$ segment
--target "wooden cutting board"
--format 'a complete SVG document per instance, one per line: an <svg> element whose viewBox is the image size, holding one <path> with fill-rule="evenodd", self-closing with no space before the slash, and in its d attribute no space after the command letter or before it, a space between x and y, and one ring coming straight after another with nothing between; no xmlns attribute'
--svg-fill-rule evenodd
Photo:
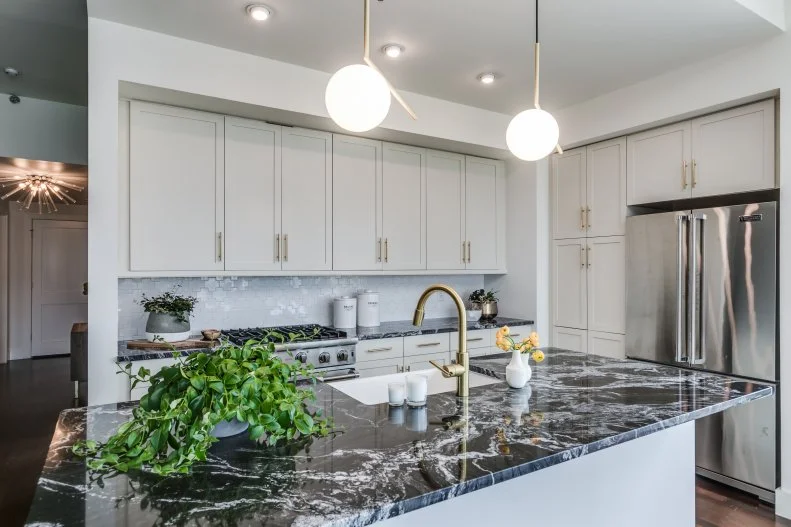
<svg viewBox="0 0 791 527"><path fill-rule="evenodd" d="M158 350L185 349L208 348L214 347L220 342L216 340L211 341L198 339L189 339L184 341L170 343L160 342L150 342L146 340L139 340L129 341L127 344L127 349L146 350Z"/></svg>

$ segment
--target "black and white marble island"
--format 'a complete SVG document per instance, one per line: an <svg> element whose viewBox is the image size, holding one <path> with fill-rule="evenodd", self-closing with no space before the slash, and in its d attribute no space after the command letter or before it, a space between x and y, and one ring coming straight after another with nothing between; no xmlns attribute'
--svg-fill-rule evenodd
<svg viewBox="0 0 791 527"><path fill-rule="evenodd" d="M546 362L533 366L534 376L525 390L511 390L503 381L472 389L466 403L452 392L430 395L426 409L390 409L387 404L365 405L327 384L317 386L317 402L335 421L338 431L334 436L279 448L258 447L242 435L214 444L209 461L194 467L191 475L162 477L143 471L100 479L86 471L85 462L70 455L70 447L78 438L104 439L130 415L130 405L108 405L63 411L60 417L28 519L28 525L101 526L191 525L354 526L381 522L391 525L492 525L496 523L562 525L694 525L694 420L760 398L773 396L773 387L721 376L632 361L622 361L548 348ZM471 360L472 371L502 378L510 355L494 355Z"/></svg>

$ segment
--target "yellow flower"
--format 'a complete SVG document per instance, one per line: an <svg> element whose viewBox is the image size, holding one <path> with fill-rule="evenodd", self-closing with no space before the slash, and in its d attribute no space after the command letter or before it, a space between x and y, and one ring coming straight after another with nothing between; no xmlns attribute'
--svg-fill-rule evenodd
<svg viewBox="0 0 791 527"><path fill-rule="evenodd" d="M542 362L545 358L545 356L543 352L539 350L536 351L532 353L532 355L533 360L537 363L538 363Z"/></svg>
<svg viewBox="0 0 791 527"><path fill-rule="evenodd" d="M527 340L529 340L531 346L533 347L537 347L540 345L539 342L539 336L536 332L532 332L529 336Z"/></svg>
<svg viewBox="0 0 791 527"><path fill-rule="evenodd" d="M496 346L502 350L507 352L511 350L511 344L509 340L505 338L501 337L498 337L496 341Z"/></svg>
<svg viewBox="0 0 791 527"><path fill-rule="evenodd" d="M498 339L509 336L510 332L510 330L508 326L503 326L497 331L496 335L497 339Z"/></svg>

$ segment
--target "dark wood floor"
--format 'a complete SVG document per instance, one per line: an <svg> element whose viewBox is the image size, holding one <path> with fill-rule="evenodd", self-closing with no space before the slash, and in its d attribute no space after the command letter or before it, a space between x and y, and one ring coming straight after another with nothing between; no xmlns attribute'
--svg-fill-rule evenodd
<svg viewBox="0 0 791 527"><path fill-rule="evenodd" d="M44 462L59 411L73 405L68 358L49 358L45 359L15 361L0 366L0 463L0 523L5 527L16 527L24 524L41 468ZM773 508L760 502L755 498L699 477L696 491L697 527L791 527L791 522L775 518Z"/></svg>

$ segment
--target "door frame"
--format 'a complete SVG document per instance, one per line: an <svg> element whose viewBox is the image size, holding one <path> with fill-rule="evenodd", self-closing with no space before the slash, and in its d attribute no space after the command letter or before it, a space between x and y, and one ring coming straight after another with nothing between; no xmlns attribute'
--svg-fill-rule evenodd
<svg viewBox="0 0 791 527"><path fill-rule="evenodd" d="M6 363L8 360L9 336L8 331L8 257L9 253L8 234L8 216L4 215L0 217L0 364Z"/></svg>

